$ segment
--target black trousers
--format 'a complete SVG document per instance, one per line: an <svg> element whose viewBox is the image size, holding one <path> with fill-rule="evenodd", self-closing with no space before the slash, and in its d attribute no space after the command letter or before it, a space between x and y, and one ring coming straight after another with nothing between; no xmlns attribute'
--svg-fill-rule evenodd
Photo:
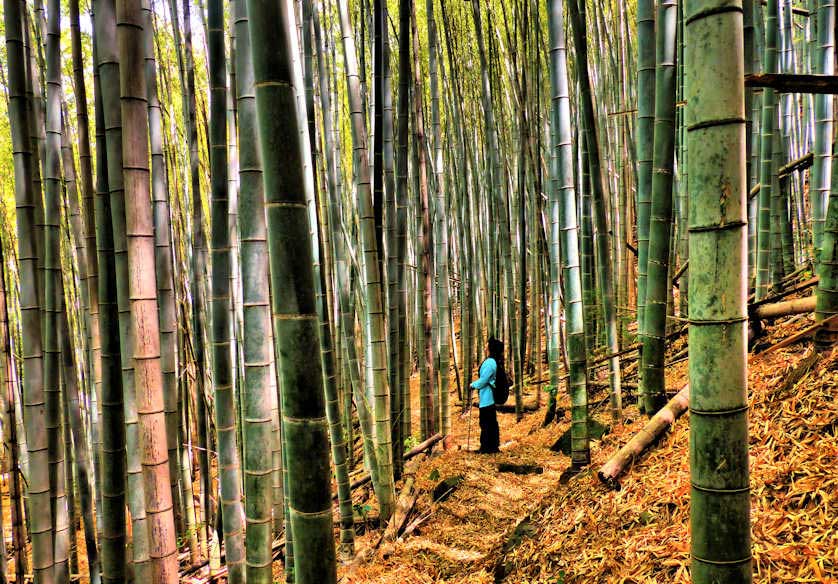
<svg viewBox="0 0 838 584"><path fill-rule="evenodd" d="M480 452L485 453L494 453L499 451L499 429L495 405L493 405L479 408L479 413L481 433L480 438Z"/></svg>

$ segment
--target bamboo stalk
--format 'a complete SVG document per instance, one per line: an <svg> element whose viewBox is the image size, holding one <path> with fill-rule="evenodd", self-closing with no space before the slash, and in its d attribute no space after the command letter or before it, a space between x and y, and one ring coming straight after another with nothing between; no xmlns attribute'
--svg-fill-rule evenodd
<svg viewBox="0 0 838 584"><path fill-rule="evenodd" d="M752 313L755 318L760 319L766 319L775 318L797 314L803 314L815 311L816 301L816 296L813 295L808 297L796 299L770 304L765 304L757 307Z"/></svg>

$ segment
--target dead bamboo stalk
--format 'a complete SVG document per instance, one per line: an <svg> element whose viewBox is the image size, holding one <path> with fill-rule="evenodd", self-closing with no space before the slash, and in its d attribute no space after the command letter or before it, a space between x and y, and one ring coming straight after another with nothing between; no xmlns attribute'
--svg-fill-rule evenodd
<svg viewBox="0 0 838 584"><path fill-rule="evenodd" d="M653 416L641 430L601 467L598 473L599 478L606 486L619 491L620 485L617 479L622 474L632 461L640 455L668 428L689 408L689 385L686 385L660 410Z"/></svg>
<svg viewBox="0 0 838 584"><path fill-rule="evenodd" d="M816 296L808 296L810 297L801 298L780 302L758 306L753 312L754 317L761 319L775 318L797 314L811 313L815 310Z"/></svg>
<svg viewBox="0 0 838 584"><path fill-rule="evenodd" d="M395 512L378 542L375 547L395 541L407 521L409 515L416 503L418 496L415 487L415 475L418 464L413 464L410 468L405 470L405 481L397 503Z"/></svg>

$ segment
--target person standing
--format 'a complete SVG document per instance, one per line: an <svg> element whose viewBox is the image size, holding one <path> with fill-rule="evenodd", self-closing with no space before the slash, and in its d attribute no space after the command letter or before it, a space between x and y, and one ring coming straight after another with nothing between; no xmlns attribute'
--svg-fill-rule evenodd
<svg viewBox="0 0 838 584"><path fill-rule="evenodd" d="M503 362L503 343L492 336L488 341L488 356L480 366L478 379L471 383L470 388L478 390L479 404L479 417L481 432L479 453L489 454L499 452L499 429L494 394L497 373Z"/></svg>

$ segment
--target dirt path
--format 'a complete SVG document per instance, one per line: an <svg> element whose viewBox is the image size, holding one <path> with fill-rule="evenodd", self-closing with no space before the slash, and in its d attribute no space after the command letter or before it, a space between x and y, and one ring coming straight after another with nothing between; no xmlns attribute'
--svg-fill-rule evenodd
<svg viewBox="0 0 838 584"><path fill-rule="evenodd" d="M346 575L343 581L349 583L371 583L494 582L493 563L518 527L524 537L530 526L520 520L542 506L544 497L554 492L562 473L570 464L569 456L551 451L550 447L569 426L567 418L542 430L543 409L526 414L521 423L516 423L514 413L498 414L501 433L501 454L483 455L471 451L479 446L478 410L473 408L469 416L457 415L451 420L455 446L447 451L439 452L421 462L416 473L416 486L422 493L416 505L422 514L430 512L430 517L409 537L393 546L387 556L378 555L373 561ZM457 475L464 479L447 500L433 504L431 494L440 481ZM542 472L521 475L510 472L499 472L498 467L502 463L538 466Z"/></svg>

